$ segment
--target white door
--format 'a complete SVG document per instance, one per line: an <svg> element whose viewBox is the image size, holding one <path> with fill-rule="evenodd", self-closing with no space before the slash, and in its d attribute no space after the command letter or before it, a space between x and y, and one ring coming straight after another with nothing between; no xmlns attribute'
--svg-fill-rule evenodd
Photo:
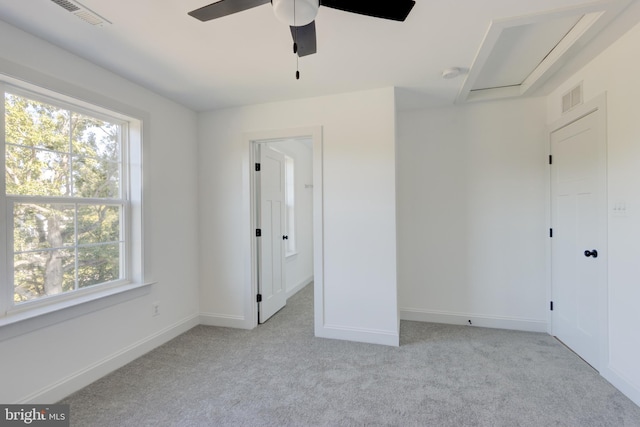
<svg viewBox="0 0 640 427"><path fill-rule="evenodd" d="M603 127L600 123L599 116L602 112L597 110L584 117L551 133L552 164L551 169L552 258L551 262L552 282L552 333L560 340L596 369L600 369L603 325L605 321L602 297L606 297L606 144Z"/></svg>
<svg viewBox="0 0 640 427"><path fill-rule="evenodd" d="M260 148L260 155L259 188L260 208L258 226L261 231L261 236L257 237L259 250L258 283L258 290L260 297L258 319L259 323L263 323L286 305L286 298L284 264L284 248L285 182L285 164L284 155L263 144Z"/></svg>

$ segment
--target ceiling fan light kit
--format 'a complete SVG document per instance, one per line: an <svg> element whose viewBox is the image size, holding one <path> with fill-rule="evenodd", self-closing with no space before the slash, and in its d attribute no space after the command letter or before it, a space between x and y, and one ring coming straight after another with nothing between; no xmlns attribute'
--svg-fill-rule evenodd
<svg viewBox="0 0 640 427"><path fill-rule="evenodd" d="M282 22L290 26L304 26L314 21L317 15L320 4L319 0L272 0L272 4L275 16Z"/></svg>

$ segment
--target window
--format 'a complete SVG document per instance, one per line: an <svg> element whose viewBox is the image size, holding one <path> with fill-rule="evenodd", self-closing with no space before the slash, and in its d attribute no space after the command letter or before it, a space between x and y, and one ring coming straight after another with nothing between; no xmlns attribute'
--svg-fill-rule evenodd
<svg viewBox="0 0 640 427"><path fill-rule="evenodd" d="M294 169L294 159L286 155L285 156L285 187L286 225L285 225L288 238L286 241L285 254L287 257L296 253L295 217L295 192Z"/></svg>
<svg viewBox="0 0 640 427"><path fill-rule="evenodd" d="M139 130L140 123L109 111L79 101L75 104L68 98L6 85L3 90L2 127L3 132L0 204L6 216L3 233L6 245L0 257L5 268L0 279L3 300L0 315L57 302L71 300L78 296L119 287L141 278L141 202L140 135L131 138L132 130Z"/></svg>

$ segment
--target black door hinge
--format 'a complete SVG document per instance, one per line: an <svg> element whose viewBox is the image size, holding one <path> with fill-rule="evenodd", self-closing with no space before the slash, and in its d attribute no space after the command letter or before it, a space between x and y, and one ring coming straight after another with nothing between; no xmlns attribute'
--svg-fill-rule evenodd
<svg viewBox="0 0 640 427"><path fill-rule="evenodd" d="M256 237L261 237L261 229L256 229Z"/></svg>
<svg viewBox="0 0 640 427"><path fill-rule="evenodd" d="M261 294L257 294L257 298L256 299L258 303L262 302L262 296Z"/></svg>
<svg viewBox="0 0 640 427"><path fill-rule="evenodd" d="M552 238L553 238L553 230L551 227L550 230L549 237Z"/></svg>
<svg viewBox="0 0 640 427"><path fill-rule="evenodd" d="M552 155L549 155L549 165L552 165Z"/></svg>
<svg viewBox="0 0 640 427"><path fill-rule="evenodd" d="M261 169L261 164L259 163L255 163L255 171L260 171Z"/></svg>
<svg viewBox="0 0 640 427"><path fill-rule="evenodd" d="M553 311L554 307L553 309L553 301L550 301L550 311Z"/></svg>

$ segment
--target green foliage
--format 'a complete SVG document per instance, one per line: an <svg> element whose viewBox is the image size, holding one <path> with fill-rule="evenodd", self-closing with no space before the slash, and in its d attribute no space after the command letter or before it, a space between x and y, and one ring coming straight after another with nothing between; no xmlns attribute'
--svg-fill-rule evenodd
<svg viewBox="0 0 640 427"><path fill-rule="evenodd" d="M14 301L19 302L78 289L84 287L119 279L121 253L121 215L123 206L116 201L109 201L120 197L120 126L55 106L11 94L5 94L5 159L6 191L9 196L29 196L14 200ZM56 197L55 202L48 202L48 197Z"/></svg>

